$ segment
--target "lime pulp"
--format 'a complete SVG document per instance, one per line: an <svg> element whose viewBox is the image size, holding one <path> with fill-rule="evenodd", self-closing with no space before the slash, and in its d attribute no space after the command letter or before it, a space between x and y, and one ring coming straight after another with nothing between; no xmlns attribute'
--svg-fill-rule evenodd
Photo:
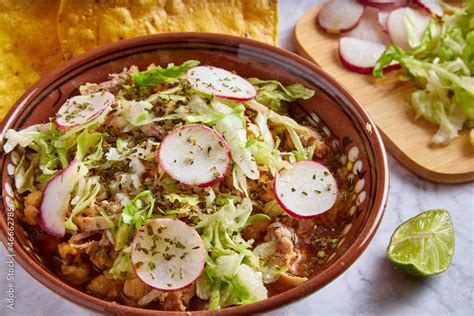
<svg viewBox="0 0 474 316"><path fill-rule="evenodd" d="M432 210L424 212L410 219L399 226L393 234L387 249L387 257L397 268L412 275L419 276L429 276L441 273L447 269L451 262L454 250L455 239L453 225L448 211L439 209L441 210Z"/></svg>

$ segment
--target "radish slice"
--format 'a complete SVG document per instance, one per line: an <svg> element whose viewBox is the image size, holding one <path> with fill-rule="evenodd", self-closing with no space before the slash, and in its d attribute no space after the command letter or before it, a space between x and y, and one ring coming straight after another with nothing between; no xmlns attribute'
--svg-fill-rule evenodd
<svg viewBox="0 0 474 316"><path fill-rule="evenodd" d="M291 215L298 218L306 218L318 215L330 209L334 204L336 200L338 192L336 180L327 167L317 162L307 160L294 163L291 169L284 169L277 174L274 181L274 190L276 198L281 207Z"/></svg>
<svg viewBox="0 0 474 316"><path fill-rule="evenodd" d="M339 39L339 57L344 67L354 72L365 74L371 74L376 63L387 47L385 45L378 43L374 43L356 38L344 37ZM397 62L383 69L388 70L395 69L401 67Z"/></svg>
<svg viewBox="0 0 474 316"><path fill-rule="evenodd" d="M364 5L380 9L393 9L408 5L407 4L407 0L358 0L358 2Z"/></svg>
<svg viewBox="0 0 474 316"><path fill-rule="evenodd" d="M205 249L201 238L194 228L179 220L168 218L161 218L152 220L138 231L133 239L131 253L131 260L135 271L138 277L146 284L156 289L163 291L176 291L184 288L188 286L200 276L203 270L205 261Z"/></svg>
<svg viewBox="0 0 474 316"><path fill-rule="evenodd" d="M382 29L384 33L388 33L387 24L388 17L391 11L392 10L379 10L378 13L378 21L379 25Z"/></svg>
<svg viewBox="0 0 474 316"><path fill-rule="evenodd" d="M62 105L56 115L56 124L59 129L67 129L87 123L111 107L115 100L114 95L108 92L99 92L94 94L76 96L69 99Z"/></svg>
<svg viewBox="0 0 474 316"><path fill-rule="evenodd" d="M195 124L180 127L174 130L165 137L160 145L158 157L161 166L168 175L183 184L191 186L196 185L203 187L210 186L223 180L230 166L230 153L229 148L224 138L218 133L212 129L206 126Z"/></svg>
<svg viewBox="0 0 474 316"><path fill-rule="evenodd" d="M378 21L378 17L379 11L375 9L371 8L366 8L361 20L356 27L352 30L344 34L344 36L365 40L370 42L383 44L388 45L390 42L387 36L380 27Z"/></svg>
<svg viewBox="0 0 474 316"><path fill-rule="evenodd" d="M255 98L256 94L256 90L254 86L245 79L224 69L210 66L200 66L191 68L187 72L187 79L195 90L221 98L239 101L246 101Z"/></svg>
<svg viewBox="0 0 474 316"><path fill-rule="evenodd" d="M434 14L435 15L439 18L443 16L444 12L440 1L438 0L413 0L414 3L424 10L430 14Z"/></svg>
<svg viewBox="0 0 474 316"><path fill-rule="evenodd" d="M395 10L390 13L387 22L387 26L389 35L392 41L406 51L419 45L423 33L428 25L430 18L428 15L419 12L410 8L400 8ZM413 21L416 38L412 40L416 41L410 44L409 39L409 35L407 29L405 21L409 19Z"/></svg>
<svg viewBox="0 0 474 316"><path fill-rule="evenodd" d="M45 188L39 210L39 224L43 231L52 236L60 238L65 235L65 219L73 189L77 180L79 161L74 159L61 173L50 179Z"/></svg>
<svg viewBox="0 0 474 316"><path fill-rule="evenodd" d="M323 31L333 33L339 33L348 31L356 27L364 11L364 6L354 0L333 0L327 3L326 3L319 13L317 18L318 24Z"/></svg>

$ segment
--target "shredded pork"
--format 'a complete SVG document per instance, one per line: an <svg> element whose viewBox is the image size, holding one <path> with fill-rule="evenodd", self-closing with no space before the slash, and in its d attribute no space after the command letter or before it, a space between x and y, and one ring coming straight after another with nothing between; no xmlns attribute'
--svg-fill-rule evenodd
<svg viewBox="0 0 474 316"><path fill-rule="evenodd" d="M153 137L160 141L166 136L168 132L162 127L154 123L150 123L141 127L142 132L147 136L149 137Z"/></svg>
<svg viewBox="0 0 474 316"><path fill-rule="evenodd" d="M295 249L296 235L292 229L286 226L279 222L275 222L268 226L267 234L265 237L265 241L274 241L276 244L276 254L285 260L285 262L289 265L292 260L297 256Z"/></svg>
<svg viewBox="0 0 474 316"><path fill-rule="evenodd" d="M102 91L108 91L112 93L116 93L122 89L124 85L129 83L131 79L131 74L138 72L138 68L136 66L132 66L128 69L124 68L124 70L120 73L112 74L109 76L110 80L99 83L100 84L91 85L86 89L81 90L81 94L84 95Z"/></svg>

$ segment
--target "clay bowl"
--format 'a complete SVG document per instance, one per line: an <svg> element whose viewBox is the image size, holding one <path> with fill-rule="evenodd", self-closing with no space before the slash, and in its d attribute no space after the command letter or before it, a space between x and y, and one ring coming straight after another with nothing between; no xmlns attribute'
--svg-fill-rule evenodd
<svg viewBox="0 0 474 316"><path fill-rule="evenodd" d="M85 82L99 82L107 79L108 74L121 71L125 67L136 65L142 69L152 63L163 65L170 63L179 64L190 59L195 59L207 64L234 70L244 77L258 77L264 79L276 79L286 84L301 83L317 91L315 97L300 104L301 110L306 112L322 130L334 137L334 145L341 151L341 158L347 162L349 172L348 177L355 184L353 205L348 209L352 219L343 231L344 236L338 244L336 253L330 258L323 271L298 287L253 304L223 309L221 314L250 314L272 309L302 298L320 289L344 272L361 254L371 241L381 221L387 198L389 178L385 150L378 131L372 120L358 102L328 74L312 63L288 51L248 39L215 34L195 33L171 33L143 37L122 41L97 49L71 60L30 88L20 99L2 122L0 132L2 136L8 128L21 129L37 123L46 122L59 108L66 99L78 93L77 88ZM12 240L16 259L31 276L56 293L73 302L96 311L104 313L155 315L164 312L125 306L95 298L71 286L50 271L30 242L26 232L18 221L12 223L7 216L15 212L17 197L12 193L13 179L8 174L8 165L13 164L11 155L1 155L0 162L1 169L2 197L0 223L2 232L1 238L8 249ZM15 231L9 235L9 226ZM194 314L207 314L202 311Z"/></svg>

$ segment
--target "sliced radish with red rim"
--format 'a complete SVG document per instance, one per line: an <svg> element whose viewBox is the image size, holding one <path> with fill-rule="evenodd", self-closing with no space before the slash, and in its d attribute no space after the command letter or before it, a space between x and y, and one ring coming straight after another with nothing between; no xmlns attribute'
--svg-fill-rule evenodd
<svg viewBox="0 0 474 316"><path fill-rule="evenodd" d="M205 262L205 249L201 238L194 228L179 220L168 218L160 218L151 221L140 229L136 234L132 243L131 258L134 269L137 275L143 282L152 287L161 291L176 291L185 288L190 285L200 276L203 270Z"/></svg>
<svg viewBox="0 0 474 316"><path fill-rule="evenodd" d="M52 236L60 238L65 235L65 221L66 213L69 207L71 195L77 181L79 162L78 160L73 160L61 173L49 180L43 192L42 199L39 209L39 224L43 231Z"/></svg>
<svg viewBox="0 0 474 316"><path fill-rule="evenodd" d="M318 24L323 31L334 33L339 33L348 31L355 28L361 18L364 11L364 6L354 0L332 0L324 5L324 6L320 11L317 18Z"/></svg>
<svg viewBox="0 0 474 316"><path fill-rule="evenodd" d="M422 9L431 14L435 15L439 18L443 16L444 12L443 13L443 8L441 4L441 1L437 0L413 0L413 3L417 5Z"/></svg>
<svg viewBox="0 0 474 316"><path fill-rule="evenodd" d="M351 71L363 74L371 74L377 61L387 48L384 44L375 43L355 38L344 37L339 39L339 55L342 65ZM387 71L401 67L397 62L383 69Z"/></svg>
<svg viewBox="0 0 474 316"><path fill-rule="evenodd" d="M383 31L380 27L378 20L379 11L375 9L371 8L366 8L364 13L360 21L356 27L343 35L346 37L358 38L360 39L376 43L384 44L389 45L390 41L387 35Z"/></svg>
<svg viewBox="0 0 474 316"><path fill-rule="evenodd" d="M406 6L408 2L407 0L358 0L358 2L364 5L380 9L393 9L398 8L404 6Z"/></svg>
<svg viewBox="0 0 474 316"><path fill-rule="evenodd" d="M210 186L223 180L230 166L230 153L229 148L223 136L207 126L196 124L192 124L177 128L168 134L163 140L160 145L158 157L160 165L169 176L185 185L197 185L203 187Z"/></svg>
<svg viewBox="0 0 474 316"><path fill-rule="evenodd" d="M400 8L395 10L394 10L389 14L387 22L388 33L393 43L401 47L402 49L407 51L419 45L422 36L428 25L430 18L427 14L421 13L417 11L410 8ZM416 38L414 39L416 42L410 45L410 41L409 34L407 30L406 21L412 21Z"/></svg>
<svg viewBox="0 0 474 316"><path fill-rule="evenodd" d="M246 101L255 98L256 94L256 90L254 86L245 79L224 69L211 66L199 66L188 69L186 77L193 88L198 91L207 94L226 99L240 101Z"/></svg>
<svg viewBox="0 0 474 316"><path fill-rule="evenodd" d="M276 176L274 182L274 190L277 201L283 209L284 209L291 215L298 218L306 218L315 216L323 213L330 209L335 203L338 192L336 180L327 167L315 161L301 161L292 165L292 169L282 169Z"/></svg>
<svg viewBox="0 0 474 316"><path fill-rule="evenodd" d="M56 126L60 129L67 129L84 124L92 120L104 112L110 109L115 100L114 95L108 92L99 92L91 94L75 96L67 100L60 108L56 115Z"/></svg>

